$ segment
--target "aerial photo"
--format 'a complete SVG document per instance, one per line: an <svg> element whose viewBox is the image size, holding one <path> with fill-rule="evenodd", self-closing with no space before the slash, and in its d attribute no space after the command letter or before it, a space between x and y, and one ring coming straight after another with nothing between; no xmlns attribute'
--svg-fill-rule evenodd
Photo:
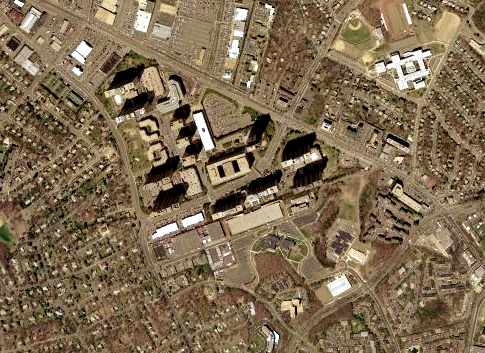
<svg viewBox="0 0 485 353"><path fill-rule="evenodd" d="M485 353L485 0L0 0L0 353Z"/></svg>

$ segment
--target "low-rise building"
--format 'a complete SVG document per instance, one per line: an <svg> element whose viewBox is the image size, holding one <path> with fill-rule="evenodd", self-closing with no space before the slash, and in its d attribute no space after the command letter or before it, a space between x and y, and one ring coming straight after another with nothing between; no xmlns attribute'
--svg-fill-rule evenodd
<svg viewBox="0 0 485 353"><path fill-rule="evenodd" d="M193 227L202 223L205 221L204 213L203 212L199 212L195 214L184 218L181 221L182 227L185 228Z"/></svg>
<svg viewBox="0 0 485 353"><path fill-rule="evenodd" d="M175 233L179 231L179 228L177 222L173 222L156 229L155 233L153 234L151 238L152 240L156 240Z"/></svg>
<svg viewBox="0 0 485 353"><path fill-rule="evenodd" d="M19 27L24 31L30 34L34 26L42 16L42 12L34 7L32 6L22 21Z"/></svg>
<svg viewBox="0 0 485 353"><path fill-rule="evenodd" d="M330 293L334 298L341 295L351 289L351 285L345 274L341 274L341 275L336 277L335 279L328 283L327 282L327 287Z"/></svg>
<svg viewBox="0 0 485 353"><path fill-rule="evenodd" d="M228 227L231 234L234 235L242 233L249 230L266 224L280 219L284 216L279 202L275 202L270 204L265 205L258 209L254 211L247 213L238 215L226 221Z"/></svg>
<svg viewBox="0 0 485 353"><path fill-rule="evenodd" d="M37 75L40 69L39 65L30 60L30 58L33 54L34 52L31 48L26 45L25 45L16 56L14 60L14 62L21 66L26 71L33 76Z"/></svg>
<svg viewBox="0 0 485 353"><path fill-rule="evenodd" d="M80 43L74 50L70 55L70 56L81 64L83 65L85 64L88 57L91 53L93 49L93 48L89 43L84 40L83 39Z"/></svg>
<svg viewBox="0 0 485 353"><path fill-rule="evenodd" d="M383 61L375 62L375 69L376 73L381 74L391 70L395 73L394 80L399 90L405 90L411 87L417 90L426 87L425 80L429 76L430 71L426 64L425 59L431 58L431 51L428 49L424 50L419 48L409 51L408 51L401 55L400 53L394 53L390 56L390 60L387 64Z"/></svg>
<svg viewBox="0 0 485 353"><path fill-rule="evenodd" d="M207 170L210 181L212 185L218 185L235 179L243 176L247 174L251 171L248 159L245 153L236 155L214 163L207 165Z"/></svg>

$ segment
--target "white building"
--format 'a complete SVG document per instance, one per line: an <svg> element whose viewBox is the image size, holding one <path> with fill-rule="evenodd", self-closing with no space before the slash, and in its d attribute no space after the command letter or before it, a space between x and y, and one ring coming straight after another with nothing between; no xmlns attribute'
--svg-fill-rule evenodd
<svg viewBox="0 0 485 353"><path fill-rule="evenodd" d="M228 65L234 67L240 55L242 42L245 35L246 29L246 22L248 17L249 11L248 9L236 7L233 18L233 28L231 36L230 44L228 48L227 57L231 65ZM234 73L232 68L227 68L223 74L222 78L225 80L231 80Z"/></svg>
<svg viewBox="0 0 485 353"><path fill-rule="evenodd" d="M134 25L134 29L137 31L145 33L148 31L149 26L152 14L149 12L142 10L138 10L136 14L136 17Z"/></svg>
<svg viewBox="0 0 485 353"><path fill-rule="evenodd" d="M155 240L174 233L178 232L179 228L176 222L171 223L158 228L152 236L152 240Z"/></svg>
<svg viewBox="0 0 485 353"><path fill-rule="evenodd" d="M30 59L31 55L35 52L30 48L26 44L20 51L15 58L14 61L30 74L33 76L36 76L40 70L40 69L39 65L31 61Z"/></svg>
<svg viewBox="0 0 485 353"><path fill-rule="evenodd" d="M413 87L416 90L426 87L425 80L429 76L430 72L424 60L431 57L431 51L428 49L425 50L421 49L414 49L403 54L395 53L391 55L390 60L391 61L386 64L382 61L377 62L374 67L377 74L381 74L389 70L393 70L395 74L394 80L399 90L405 90Z"/></svg>
<svg viewBox="0 0 485 353"><path fill-rule="evenodd" d="M319 149L315 147L313 147L310 151L297 158L286 160L281 162L281 167L284 169L292 168L292 170L295 170L307 164L309 164L322 159L322 157L321 153Z"/></svg>
<svg viewBox="0 0 485 353"><path fill-rule="evenodd" d="M88 57L92 51L93 49L91 45L85 41L83 40L71 54L72 59L73 58L81 64L84 65Z"/></svg>
<svg viewBox="0 0 485 353"><path fill-rule="evenodd" d="M340 276L336 277L333 281L328 283L327 287L333 297L336 297L344 293L350 289L351 289L351 285L345 274L341 274Z"/></svg>
<svg viewBox="0 0 485 353"><path fill-rule="evenodd" d="M75 76L80 77L81 75L82 77L83 71L80 67L76 66L74 68L73 66L72 72Z"/></svg>
<svg viewBox="0 0 485 353"><path fill-rule="evenodd" d="M202 111L193 114L194 121L196 125L197 129L197 130L202 141L203 147L205 151L209 151L215 148L215 145L212 137L206 122L204 115Z"/></svg>
<svg viewBox="0 0 485 353"><path fill-rule="evenodd" d="M14 0L14 4L20 8L21 8L25 5L25 1L23 0Z"/></svg>
<svg viewBox="0 0 485 353"><path fill-rule="evenodd" d="M29 11L24 18L21 23L19 27L24 31L28 33L30 33L35 24L40 18L42 16L42 12L35 8L36 7L31 7Z"/></svg>
<svg viewBox="0 0 485 353"><path fill-rule="evenodd" d="M151 19L154 6L154 2L149 0L138 0L138 8L134 24L134 29L140 32L147 33Z"/></svg>
<svg viewBox="0 0 485 353"><path fill-rule="evenodd" d="M181 220L182 227L185 228L191 227L204 222L205 219L204 216L203 212L200 212L193 215L187 217Z"/></svg>

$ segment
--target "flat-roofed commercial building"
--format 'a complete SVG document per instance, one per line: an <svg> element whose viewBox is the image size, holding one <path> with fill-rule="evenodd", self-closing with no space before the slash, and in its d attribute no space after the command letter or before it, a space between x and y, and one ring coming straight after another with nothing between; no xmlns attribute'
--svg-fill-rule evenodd
<svg viewBox="0 0 485 353"><path fill-rule="evenodd" d="M172 33L172 27L161 23L156 22L153 27L152 36L159 39L165 40L170 38Z"/></svg>
<svg viewBox="0 0 485 353"><path fill-rule="evenodd" d="M426 86L425 80L431 73L426 64L425 59L429 59L432 55L430 50L418 48L404 53L402 55L399 53L393 53L390 57L390 62L386 63L381 61L375 63L375 69L376 73L381 74L389 70L393 70L395 74L394 80L399 90L405 90L413 86L415 90L423 88Z"/></svg>
<svg viewBox="0 0 485 353"><path fill-rule="evenodd" d="M152 14L149 12L142 10L138 10L136 14L136 17L134 25L134 29L137 31L145 33L148 31L149 26Z"/></svg>
<svg viewBox="0 0 485 353"><path fill-rule="evenodd" d="M179 228L176 222L171 223L158 228L152 236L152 240L155 240L174 233L178 232Z"/></svg>
<svg viewBox="0 0 485 353"><path fill-rule="evenodd" d="M205 151L209 151L215 148L215 145L209 129L206 120L202 111L200 111L193 114L193 118L197 128L198 133L202 141L203 146Z"/></svg>
<svg viewBox="0 0 485 353"><path fill-rule="evenodd" d="M73 58L81 64L85 64L87 58L90 54L92 52L93 48L90 44L83 40L82 40L75 50L71 53L71 57Z"/></svg>
<svg viewBox="0 0 485 353"><path fill-rule="evenodd" d="M238 215L226 221L228 227L231 234L234 235L242 233L249 230L283 218L283 213L279 202L269 204L265 205L258 209L252 212Z"/></svg>
<svg viewBox="0 0 485 353"><path fill-rule="evenodd" d="M333 297L336 297L344 293L350 289L351 289L351 285L345 274L341 274L341 275L337 277L332 281L327 284L327 287Z"/></svg>
<svg viewBox="0 0 485 353"><path fill-rule="evenodd" d="M245 153L243 153L214 163L207 166L208 175L212 185L218 185L243 176L247 174L251 171L248 159Z"/></svg>
<svg viewBox="0 0 485 353"><path fill-rule="evenodd" d="M19 27L24 31L28 33L30 33L32 30L35 24L40 18L42 16L42 12L35 8L36 7L31 7L29 11L22 21Z"/></svg>
<svg viewBox="0 0 485 353"><path fill-rule="evenodd" d="M38 65L32 62L30 59L31 55L35 52L30 48L26 44L20 51L15 58L14 61L30 74L33 76L37 75L40 69Z"/></svg>
<svg viewBox="0 0 485 353"><path fill-rule="evenodd" d="M204 222L205 219L204 216L203 212L200 212L182 219L181 222L183 228L193 227L194 226Z"/></svg>

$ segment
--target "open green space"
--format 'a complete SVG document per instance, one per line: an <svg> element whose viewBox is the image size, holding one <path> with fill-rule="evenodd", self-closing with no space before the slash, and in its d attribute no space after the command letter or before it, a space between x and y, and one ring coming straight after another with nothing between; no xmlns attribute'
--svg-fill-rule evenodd
<svg viewBox="0 0 485 353"><path fill-rule="evenodd" d="M7 245L12 245L14 240L13 236L7 224L3 224L0 228L0 242L4 243Z"/></svg>
<svg viewBox="0 0 485 353"><path fill-rule="evenodd" d="M59 98L67 87L67 86L61 77L54 73L50 73L48 77L43 81L42 85L51 93L56 97Z"/></svg>
<svg viewBox="0 0 485 353"><path fill-rule="evenodd" d="M145 67L149 67L157 64L156 60L148 58L145 57L139 54L134 51L130 51L122 60L118 65L115 70L115 72L123 71L133 67L143 66Z"/></svg>
<svg viewBox="0 0 485 353"><path fill-rule="evenodd" d="M354 20L349 21L343 30L341 35L344 40L352 44L357 45L367 42L371 38L371 34L368 28L361 21L357 19L356 20L352 19Z"/></svg>
<svg viewBox="0 0 485 353"><path fill-rule="evenodd" d="M262 335L258 333L254 333L252 337L250 338L250 342L248 348L250 352L255 353L260 353L265 352L266 346L266 339Z"/></svg>
<svg viewBox="0 0 485 353"><path fill-rule="evenodd" d="M325 170L325 177L328 177L332 175L337 171L338 165L339 154L339 150L331 146L327 145L323 145L322 150L323 154L327 157L327 164Z"/></svg>
<svg viewBox="0 0 485 353"><path fill-rule="evenodd" d="M133 120L129 120L121 124L119 128L126 142L128 149L128 157L132 168L135 173L139 171L145 170L151 167L151 163L148 159L146 152L146 147L139 133L138 126L137 122Z"/></svg>
<svg viewBox="0 0 485 353"><path fill-rule="evenodd" d="M365 322L365 318L363 314L356 314L352 320L351 321L351 329L353 334L357 334L361 332L369 330Z"/></svg>
<svg viewBox="0 0 485 353"><path fill-rule="evenodd" d="M308 115L303 118L304 122L308 124L313 125L317 124L319 120L319 117L314 115Z"/></svg>
<svg viewBox="0 0 485 353"><path fill-rule="evenodd" d="M356 221L356 213L357 209L355 205L353 203L346 201L345 201L340 204L340 213L339 217L350 221Z"/></svg>
<svg viewBox="0 0 485 353"><path fill-rule="evenodd" d="M262 114L258 111L250 107L246 106L243 109L242 114L246 114L246 113L250 114L252 119L254 120Z"/></svg>
<svg viewBox="0 0 485 353"><path fill-rule="evenodd" d="M406 5L410 14L411 13L414 11L414 1L412 0L405 0Z"/></svg>
<svg viewBox="0 0 485 353"><path fill-rule="evenodd" d="M485 224L481 225L476 228L478 237L479 237L480 241L480 247L483 253L484 252L485 254Z"/></svg>

